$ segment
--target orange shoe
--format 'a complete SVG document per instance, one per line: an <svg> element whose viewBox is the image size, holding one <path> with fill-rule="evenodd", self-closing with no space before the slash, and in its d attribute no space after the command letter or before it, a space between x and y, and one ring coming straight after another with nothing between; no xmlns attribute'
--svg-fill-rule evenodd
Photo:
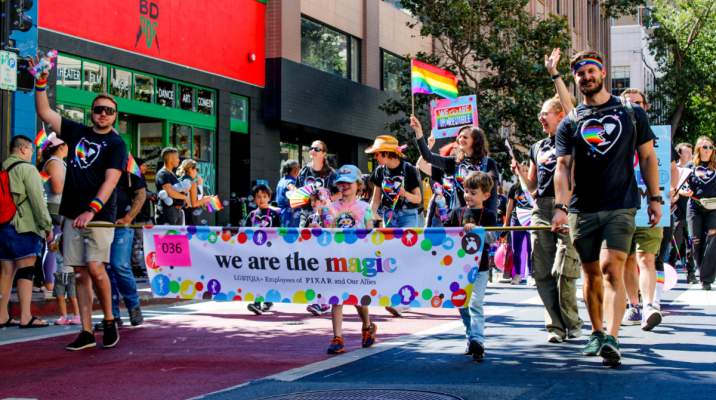
<svg viewBox="0 0 716 400"><path fill-rule="evenodd" d="M368 329L363 329L362 332L362 347L365 348L371 347L375 342L375 337L377 329L375 324L373 323L372 322Z"/></svg>
<svg viewBox="0 0 716 400"><path fill-rule="evenodd" d="M334 337L327 351L327 354L340 354L344 352L344 339L341 337Z"/></svg>

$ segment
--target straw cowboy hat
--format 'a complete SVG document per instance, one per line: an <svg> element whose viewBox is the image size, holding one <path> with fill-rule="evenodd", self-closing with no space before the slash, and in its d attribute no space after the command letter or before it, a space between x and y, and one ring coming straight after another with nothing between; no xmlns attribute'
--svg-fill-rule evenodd
<svg viewBox="0 0 716 400"><path fill-rule="evenodd" d="M395 137L388 135L381 135L376 138L374 144L364 151L369 154L379 152L393 152L397 154L402 157L406 157L401 151L407 147L407 145L400 146L398 141Z"/></svg>

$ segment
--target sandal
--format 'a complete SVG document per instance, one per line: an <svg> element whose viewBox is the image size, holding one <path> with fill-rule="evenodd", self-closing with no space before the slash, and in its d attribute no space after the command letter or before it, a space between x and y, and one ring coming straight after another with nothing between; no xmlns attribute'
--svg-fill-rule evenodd
<svg viewBox="0 0 716 400"><path fill-rule="evenodd" d="M18 326L21 324L18 322L12 322L13 317L10 317L5 324L0 324L0 328L5 328Z"/></svg>
<svg viewBox="0 0 716 400"><path fill-rule="evenodd" d="M25 325L19 325L19 328L22 329L38 328L47 327L50 325L46 323L44 325L42 324L33 324L33 322L37 320L42 321L38 318L33 316L29 323Z"/></svg>

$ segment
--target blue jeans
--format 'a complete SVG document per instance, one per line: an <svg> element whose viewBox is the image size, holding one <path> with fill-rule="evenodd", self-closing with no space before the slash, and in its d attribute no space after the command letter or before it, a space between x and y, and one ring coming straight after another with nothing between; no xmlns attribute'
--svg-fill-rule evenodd
<svg viewBox="0 0 716 400"><path fill-rule="evenodd" d="M466 336L469 341L476 341L484 345L485 339L484 333L485 325L485 318L483 304L488 280L489 270L479 272L473 285L473 290L468 307L459 309L460 315L464 324Z"/></svg>
<svg viewBox="0 0 716 400"><path fill-rule="evenodd" d="M132 247L134 234L134 230L127 228L115 228L114 239L111 246L110 261L106 268L111 283L112 299L112 312L115 318L120 318L119 304L120 300L120 293L123 298L126 309L139 307L139 302L136 284L130 264Z"/></svg>
<svg viewBox="0 0 716 400"><path fill-rule="evenodd" d="M390 223L386 228L415 228L419 227L418 214L418 209L408 209L404 210L402 209L400 210L395 210L392 215ZM384 221L387 221L388 216L390 215L390 211L386 210L383 215Z"/></svg>

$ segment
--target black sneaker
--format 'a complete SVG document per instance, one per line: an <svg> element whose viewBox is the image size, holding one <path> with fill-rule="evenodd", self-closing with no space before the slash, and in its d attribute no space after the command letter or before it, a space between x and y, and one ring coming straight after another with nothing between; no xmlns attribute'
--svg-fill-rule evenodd
<svg viewBox="0 0 716 400"><path fill-rule="evenodd" d="M709 283L702 283L702 290L709 291L711 291L711 284Z"/></svg>
<svg viewBox="0 0 716 400"><path fill-rule="evenodd" d="M96 323L94 327L94 331L104 331L104 328L103 323ZM117 325L117 327L121 327L123 324L123 320L122 322L121 318L115 318L114 321Z"/></svg>
<svg viewBox="0 0 716 400"><path fill-rule="evenodd" d="M67 346L66 350L71 351L76 351L96 346L96 342L93 334L89 332L85 331L81 331L79 335L76 340Z"/></svg>
<svg viewBox="0 0 716 400"><path fill-rule="evenodd" d="M483 359L484 357L484 346L480 343L477 341L471 341L469 346L469 350L472 354L473 359L476 360Z"/></svg>
<svg viewBox="0 0 716 400"><path fill-rule="evenodd" d="M137 308L132 308L128 309L130 320L132 326L136 326L141 325L144 321L141 309L140 307L135 307Z"/></svg>
<svg viewBox="0 0 716 400"><path fill-rule="evenodd" d="M262 312L266 312L271 310L272 309L274 304L271 302L266 302L263 304L262 311Z"/></svg>
<svg viewBox="0 0 716 400"><path fill-rule="evenodd" d="M260 315L262 314L261 305L260 303L252 303L247 306L247 309L252 312L256 315Z"/></svg>
<svg viewBox="0 0 716 400"><path fill-rule="evenodd" d="M698 279L696 277L693 272L688 272L687 274L686 283L689 284L695 284L699 283Z"/></svg>
<svg viewBox="0 0 716 400"><path fill-rule="evenodd" d="M113 347L118 343L119 339L119 335L118 331L117 324L114 320L108 321L105 320L101 322L104 326L103 345L104 348L109 348Z"/></svg>
<svg viewBox="0 0 716 400"><path fill-rule="evenodd" d="M468 342L465 350L464 355L468 356L472 356L472 350L470 348L470 342Z"/></svg>

